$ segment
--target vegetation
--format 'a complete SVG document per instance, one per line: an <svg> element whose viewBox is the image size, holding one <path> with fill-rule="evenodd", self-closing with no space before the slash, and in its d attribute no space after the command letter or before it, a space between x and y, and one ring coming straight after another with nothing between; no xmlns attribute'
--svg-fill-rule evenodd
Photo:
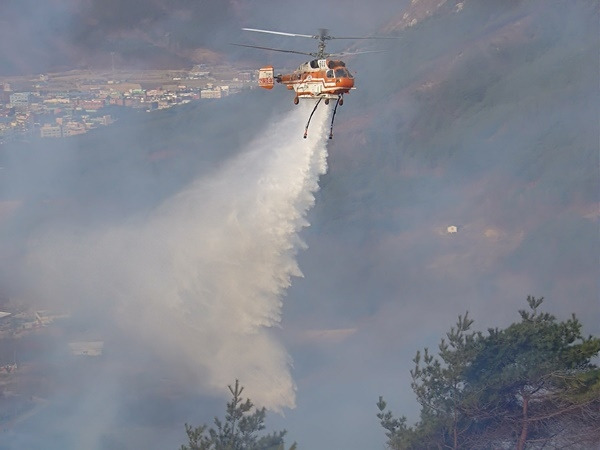
<svg viewBox="0 0 600 450"><path fill-rule="evenodd" d="M264 422L266 414L265 408L256 409L249 399L244 400L241 396L243 388L237 379L233 388L230 384L228 387L232 395L231 401L227 403L226 414L224 422L215 417L214 422L216 428L209 428L206 424L195 427L185 424L185 428L189 441L188 445L181 445L180 450L285 450L283 438L287 431L281 431L262 436L257 433L265 429ZM296 444L294 443L289 450L296 450Z"/></svg>
<svg viewBox="0 0 600 450"><path fill-rule="evenodd" d="M501 448L531 449L538 448L595 448L600 442L600 369L590 361L600 353L600 338L592 337L584 338L581 334L581 325L574 315L566 321L558 322L554 316L538 311L544 299L531 297L526 298L530 309L520 311L521 320L504 329L489 329L487 334L471 331L472 320L465 314L440 342L438 355L434 356L426 349L414 358L415 367L411 372L413 389L421 406L420 420L413 426L408 426L405 417L395 418L381 396L377 404L379 411L377 416L388 437L388 446L393 449L422 449L465 448L478 449Z"/></svg>

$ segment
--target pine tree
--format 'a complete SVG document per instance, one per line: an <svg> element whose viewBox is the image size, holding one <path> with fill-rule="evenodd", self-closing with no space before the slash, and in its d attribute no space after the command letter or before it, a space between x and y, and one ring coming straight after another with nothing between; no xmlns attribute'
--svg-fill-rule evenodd
<svg viewBox="0 0 600 450"><path fill-rule="evenodd" d="M228 385L232 398L226 405L226 413L224 421L214 417L215 428L208 428L207 424L195 427L185 424L185 428L188 439L188 445L182 445L179 450L285 450L284 442L285 430L261 436L257 434L265 429L264 422L266 415L265 408L256 409L250 399L242 399L242 393L244 389L239 383L236 379L234 386ZM295 442L288 450L296 450Z"/></svg>
<svg viewBox="0 0 600 450"><path fill-rule="evenodd" d="M600 371L591 361L600 351L600 339L592 336L585 338L581 335L581 324L574 315L567 321L557 322L555 316L537 311L544 300L529 296L527 300L530 309L519 311L522 319L503 330L489 329L487 335L469 330L473 322L465 313L440 343L438 356L431 355L427 349L417 354L414 360L415 367L411 372L413 389L421 406L420 420L412 427L406 426L405 418L395 419L382 398L377 403L381 425L386 431L389 447L394 449L463 448L525 448L569 446L587 448L600 442Z"/></svg>
<svg viewBox="0 0 600 450"><path fill-rule="evenodd" d="M572 445L600 438L598 423L600 423L599 371L590 361L600 350L600 339L591 337L585 338L581 335L581 324L574 315L566 321L557 322L555 316L537 311L544 300L529 296L527 300L530 310L520 310L521 322L512 324L504 330L490 329L487 336L480 341L481 347L465 373L465 381L472 399L465 407L465 413L476 419L486 432L478 440L482 443L489 443L492 430L500 443L508 440L521 450L530 442L555 446L559 442L568 442Z"/></svg>

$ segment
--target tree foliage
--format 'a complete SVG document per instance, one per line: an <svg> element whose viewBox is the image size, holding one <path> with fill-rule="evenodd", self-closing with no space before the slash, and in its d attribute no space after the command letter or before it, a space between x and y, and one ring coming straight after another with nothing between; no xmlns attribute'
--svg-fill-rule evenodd
<svg viewBox="0 0 600 450"><path fill-rule="evenodd" d="M209 428L207 424L194 427L186 423L185 428L188 439L188 445L182 445L179 450L285 450L284 440L285 430L261 436L257 433L265 429L264 422L266 415L265 408L256 409L250 399L243 400L242 396L243 388L237 379L234 386L228 386L232 396L231 401L227 403L224 422L215 416L214 422L215 426ZM288 450L296 450L295 442Z"/></svg>
<svg viewBox="0 0 600 450"><path fill-rule="evenodd" d="M590 448L600 444L600 371L591 361L600 351L600 339L592 336L584 338L581 333L581 324L574 315L566 321L558 322L554 316L538 311L544 299L529 296L527 300L529 309L520 311L521 321L512 324L505 329L488 329L487 334L471 331L472 320L465 314L440 342L437 356L432 355L427 348L417 352L411 372L413 390L421 407L420 420L413 426L407 426L405 418L396 419L380 396L378 404L380 424L385 429L389 447L393 449L492 448Z"/></svg>

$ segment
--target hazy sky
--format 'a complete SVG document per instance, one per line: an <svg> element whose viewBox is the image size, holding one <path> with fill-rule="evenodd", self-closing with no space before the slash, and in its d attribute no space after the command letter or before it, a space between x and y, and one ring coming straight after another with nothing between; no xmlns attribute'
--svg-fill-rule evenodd
<svg viewBox="0 0 600 450"><path fill-rule="evenodd" d="M246 42L253 38L241 31L241 27L265 28L295 33L314 34L320 28L330 28L333 35L370 35L401 7L402 2L377 1L367 4L357 1L325 3L309 0L298 6L286 5L272 0L248 1L176 0L171 1L157 0L51 0L42 4L32 0L7 0L0 5L0 74L33 73L70 69L76 67L109 68L114 60L118 67L185 67L193 56L193 50L199 48L214 52L225 52L224 58L245 58L244 53L230 46L231 42ZM301 51L316 51L315 43L307 40L296 42L262 35L263 42L283 44L287 48L294 46Z"/></svg>
<svg viewBox="0 0 600 450"><path fill-rule="evenodd" d="M1 293L35 304L74 312L65 336L106 341L103 362L52 370L52 377L63 381L47 408L2 436L2 448L24 448L52 438L58 448L178 448L184 441L183 423L209 422L224 411L228 384L239 378L251 398L269 407L268 429L289 429L288 442L297 441L300 449L384 449L385 436L375 417L378 395L385 396L392 411L415 420L417 412L409 374L415 352L425 346L434 347L460 314L468 310L478 330L515 322L528 294L545 297L547 310L565 319L576 312L588 333L598 334L600 319L598 300L598 9L595 2L554 2L554 10L534 1L498 8L466 2L461 15L432 20L404 33L401 41L384 44L389 53L354 59L347 64L357 73L357 91L350 93L336 115L335 139L326 140L331 110L319 109L306 141L301 136L311 105L294 106L285 89L244 93L211 105L201 104L136 118L69 141L6 147L1 151L0 270ZM18 50L1 39L0 70L49 67L53 50L61 55L61 65L85 60L86 51L106 52L116 42L153 42L170 31L186 46L199 45L240 59L246 51L224 45L229 41L287 45L287 39L239 32L241 26L305 33L327 26L332 34L370 34L404 12L405 2L306 2L292 6L273 1L231 2L54 1L25 13L32 2L8 2L1 5L13 31L27 43ZM290 47L312 51L314 43L291 40ZM64 358L61 337L50 358ZM257 50L250 59L271 61ZM458 234L448 235L448 225L458 225Z"/></svg>

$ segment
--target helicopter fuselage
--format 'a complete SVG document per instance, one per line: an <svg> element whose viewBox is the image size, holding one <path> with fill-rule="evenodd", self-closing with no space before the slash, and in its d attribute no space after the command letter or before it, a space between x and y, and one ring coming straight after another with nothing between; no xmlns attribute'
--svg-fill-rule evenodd
<svg viewBox="0 0 600 450"><path fill-rule="evenodd" d="M296 70L291 73L278 75L269 77L269 73L261 73L259 80L259 85L267 89L273 88L273 80L284 85L287 89L296 91L295 103L300 98L319 98L334 99L343 94L347 93L354 88L354 78L347 68L344 62L339 60L321 59L314 59L300 65ZM270 69L272 75L272 67L267 67L260 70L262 71Z"/></svg>

